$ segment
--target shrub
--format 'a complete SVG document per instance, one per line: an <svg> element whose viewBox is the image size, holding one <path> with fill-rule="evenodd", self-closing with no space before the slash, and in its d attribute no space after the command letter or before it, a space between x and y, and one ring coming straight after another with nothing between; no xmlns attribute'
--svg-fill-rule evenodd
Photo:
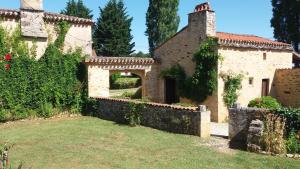
<svg viewBox="0 0 300 169"><path fill-rule="evenodd" d="M141 124L141 117L142 119L141 111L145 108L144 104L129 103L127 106L128 106L129 111L127 112L125 112L124 119L126 120L127 124L129 124L131 126L136 126Z"/></svg>
<svg viewBox="0 0 300 169"><path fill-rule="evenodd" d="M114 82L111 83L111 89L122 89L135 88L141 86L141 82L140 78L124 77L119 77L121 78L117 78Z"/></svg>
<svg viewBox="0 0 300 169"><path fill-rule="evenodd" d="M300 132L300 109L286 108L280 108L272 111L274 114L279 115L285 118L286 118L286 135L289 136L292 131Z"/></svg>
<svg viewBox="0 0 300 169"><path fill-rule="evenodd" d="M51 103L44 103L43 105L42 103L39 111L39 114L41 117L48 118L54 115L53 107Z"/></svg>
<svg viewBox="0 0 300 169"><path fill-rule="evenodd" d="M297 136L295 132L291 132L291 133L288 138L286 144L286 146L288 153L300 153L300 140L299 140L300 138L297 138Z"/></svg>
<svg viewBox="0 0 300 169"><path fill-rule="evenodd" d="M142 99L142 88L140 87L131 97L131 99Z"/></svg>
<svg viewBox="0 0 300 169"><path fill-rule="evenodd" d="M36 60L35 57L34 46L30 49L27 44L23 39L20 30L18 29L11 34L0 27L0 100L1 120L14 120L26 118L36 114L35 110L40 110L41 116L48 117L54 113L47 110L50 106L75 111L80 111L82 105L84 100L82 99L86 96L84 81L80 81L78 74L81 74L80 63L83 59L83 58L79 49L73 52L63 53L62 48L65 36L70 26L66 22L62 22L58 24L57 30L58 36L56 41L48 46L44 54L40 60ZM7 115L3 115L5 111ZM47 105L42 104L47 103Z"/></svg>
<svg viewBox="0 0 300 169"><path fill-rule="evenodd" d="M281 107L280 103L274 98L270 97L271 96L267 96L265 97L257 98L249 102L248 107L264 108L267 109L277 109Z"/></svg>
<svg viewBox="0 0 300 169"><path fill-rule="evenodd" d="M263 149L267 152L273 153L276 154L282 154L286 152L285 140L284 139L285 119L282 117L274 115L270 113L271 114L266 115L264 122L264 130L262 139Z"/></svg>

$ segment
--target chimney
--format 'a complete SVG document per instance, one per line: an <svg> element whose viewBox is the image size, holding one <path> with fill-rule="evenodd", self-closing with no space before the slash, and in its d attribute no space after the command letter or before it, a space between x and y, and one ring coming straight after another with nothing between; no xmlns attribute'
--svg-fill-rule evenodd
<svg viewBox="0 0 300 169"><path fill-rule="evenodd" d="M20 11L21 31L23 36L25 37L32 38L47 38L48 36L45 26L44 20L43 1L44 0L20 0L21 4Z"/></svg>
<svg viewBox="0 0 300 169"><path fill-rule="evenodd" d="M19 8L26 10L32 10L39 11L43 11L43 0L20 0L21 2L21 7Z"/></svg>
<svg viewBox="0 0 300 169"><path fill-rule="evenodd" d="M189 26L188 24L189 29L194 35L198 35L200 37L200 41L202 39L208 38L206 37L211 36L215 37L216 35L216 19L215 13L208 2L197 5L196 8L195 6L194 12L189 14Z"/></svg>

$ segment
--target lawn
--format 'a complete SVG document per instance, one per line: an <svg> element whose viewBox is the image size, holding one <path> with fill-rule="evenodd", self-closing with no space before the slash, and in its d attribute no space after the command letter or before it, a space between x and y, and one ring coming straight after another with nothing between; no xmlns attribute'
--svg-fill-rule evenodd
<svg viewBox="0 0 300 169"><path fill-rule="evenodd" d="M221 168L232 169L255 169L262 168L266 169L295 168L300 168L300 161L290 159L253 154L241 151L223 152L219 150L199 145L204 141L197 137L173 134L143 127L139 127L131 128L127 126L122 126L111 122L89 117L77 117L73 118L65 118L53 120L40 120L10 123L11 124L0 125L0 140L7 141L16 144L10 152L10 158L16 165L22 160L25 164L26 168L31 167L35 169L91 169L102 168L106 169L115 168L142 169L158 168L167 169L190 169L194 168L209 169L217 169Z"/></svg>

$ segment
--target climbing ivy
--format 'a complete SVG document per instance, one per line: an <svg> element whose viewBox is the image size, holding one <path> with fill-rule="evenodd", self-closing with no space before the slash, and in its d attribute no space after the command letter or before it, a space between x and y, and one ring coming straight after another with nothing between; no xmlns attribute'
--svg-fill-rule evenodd
<svg viewBox="0 0 300 169"><path fill-rule="evenodd" d="M36 49L36 44L31 48L29 48L27 43L24 41L19 28L11 33L0 27L0 113L1 121L25 118L30 115L35 114L42 116L45 114L50 115L46 112L51 112L48 108L54 108L66 110L71 110L72 112L76 112L80 111L83 100L84 83L79 79L80 68L80 64L83 58L81 55L81 50L77 50L73 52L63 53L63 46L65 37L70 27L70 25L66 22L62 22L58 24L56 29L58 36L54 43L49 44L43 56L37 61L35 57ZM45 110L45 105L50 105L46 108Z"/></svg>
<svg viewBox="0 0 300 169"><path fill-rule="evenodd" d="M165 77L171 77L176 79L179 83L179 92L180 96L182 96L192 100L202 102L207 99L208 96L212 95L217 88L218 73L217 71L218 61L222 58L217 52L218 43L216 38L210 37L205 41L201 44L199 49L194 55L193 60L196 64L195 74L191 77L187 77L183 69L180 65L176 65L170 68L163 71L161 75Z"/></svg>
<svg viewBox="0 0 300 169"><path fill-rule="evenodd" d="M224 102L228 108L232 107L235 102L236 104L236 102L238 98L238 91L242 88L242 84L243 75L241 74L236 74L238 75L231 73L224 74L226 73L221 73L221 76L224 81L224 89L223 98Z"/></svg>

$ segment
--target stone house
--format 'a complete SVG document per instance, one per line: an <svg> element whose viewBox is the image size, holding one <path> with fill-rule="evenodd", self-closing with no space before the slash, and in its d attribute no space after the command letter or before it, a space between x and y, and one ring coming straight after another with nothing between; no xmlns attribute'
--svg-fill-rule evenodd
<svg viewBox="0 0 300 169"><path fill-rule="evenodd" d="M61 21L66 21L70 23L71 27L67 34L65 39L64 50L73 50L77 48L81 48L84 54L88 55L92 55L92 25L94 24L92 20L75 17L59 14L47 12L43 11L43 0L20 0L20 10L0 9L0 14L1 20L0 25L7 30L13 31L18 27L20 27L23 36L29 46L32 46L33 42L37 45L37 59L39 59L43 54L49 42L54 42L57 36L56 30L55 29L57 24Z"/></svg>
<svg viewBox="0 0 300 169"><path fill-rule="evenodd" d="M208 3L197 5L194 12L189 14L188 25L164 43L155 49L154 54L156 60L159 60L160 64L158 72L169 68L178 64L183 68L188 76L192 76L195 70L195 64L192 60L194 53L199 49L199 45L208 37L218 37L218 53L222 56L223 60L218 62L218 74L229 72L243 75L242 88L239 92L238 104L239 103L246 107L250 100L258 97L270 95L276 97L276 86L274 82L276 69L291 69L293 66L293 49L291 45L267 39L253 35L245 35L220 32L216 32L216 15ZM212 112L212 120L218 122L226 121L228 114L228 110L223 101L224 83L223 79L219 75L217 91L213 95L208 97L204 103ZM176 91L176 85L174 80L158 77L157 86L158 91L155 99L164 103L172 103L178 100L182 102L190 102L190 101L175 95Z"/></svg>

